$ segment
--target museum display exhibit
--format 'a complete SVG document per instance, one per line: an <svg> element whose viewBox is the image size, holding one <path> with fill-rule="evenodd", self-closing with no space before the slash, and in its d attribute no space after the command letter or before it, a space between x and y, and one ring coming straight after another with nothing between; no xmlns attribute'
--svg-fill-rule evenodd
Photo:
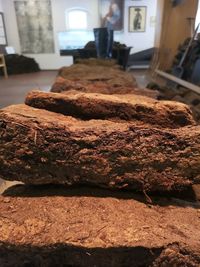
<svg viewBox="0 0 200 267"><path fill-rule="evenodd" d="M173 1L169 0L92 0L76 1L0 0L0 58L6 73L2 71L0 78L0 267L177 267L200 267L200 89L199 85L200 31L200 5L198 0Z"/></svg>

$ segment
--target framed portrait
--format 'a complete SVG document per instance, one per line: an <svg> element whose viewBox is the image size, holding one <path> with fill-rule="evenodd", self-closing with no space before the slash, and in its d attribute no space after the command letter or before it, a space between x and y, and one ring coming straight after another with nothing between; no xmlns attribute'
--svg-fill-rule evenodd
<svg viewBox="0 0 200 267"><path fill-rule="evenodd" d="M0 45L7 45L6 31L5 28L4 17L2 12L0 12Z"/></svg>
<svg viewBox="0 0 200 267"><path fill-rule="evenodd" d="M123 30L123 25L124 7L124 0L99 0L99 7L100 21L101 27L106 27L116 31L120 31Z"/></svg>
<svg viewBox="0 0 200 267"><path fill-rule="evenodd" d="M145 32L146 28L146 19L147 7L145 6L130 6L129 9L129 32Z"/></svg>

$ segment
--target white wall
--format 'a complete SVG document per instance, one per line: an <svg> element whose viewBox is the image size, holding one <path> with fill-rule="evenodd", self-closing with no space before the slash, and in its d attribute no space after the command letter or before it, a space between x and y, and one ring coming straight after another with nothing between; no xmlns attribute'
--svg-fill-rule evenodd
<svg viewBox="0 0 200 267"><path fill-rule="evenodd" d="M199 0L198 6L196 18L195 23L195 29L197 27L200 22L200 2ZM200 32L200 29L198 29L198 32Z"/></svg>
<svg viewBox="0 0 200 267"><path fill-rule="evenodd" d="M0 0L0 12L3 12L2 0Z"/></svg>
<svg viewBox="0 0 200 267"><path fill-rule="evenodd" d="M120 41L128 46L132 46L133 48L131 52L135 52L155 46L154 45L154 41L155 27L150 27L150 17L156 15L156 10L157 0L143 0L139 1L125 0L124 27L124 32L121 34ZM26 55L34 58L39 64L42 69L57 69L63 66L70 65L72 64L72 56L60 56L59 51L58 37L57 33L60 31L66 31L65 15L65 11L71 8L80 7L89 10L89 29L91 30L94 28L99 26L98 5L98 0L51 0L52 4L52 10L53 24L55 44L55 54L26 54ZM20 45L18 32L15 12L14 7L14 0L0 0L0 9L3 8L4 12L5 21L8 41L9 46L13 46L17 53L21 53L20 49ZM147 6L147 12L146 31L143 33L132 33L128 32L128 7L131 6Z"/></svg>
<svg viewBox="0 0 200 267"><path fill-rule="evenodd" d="M155 29L155 25L153 28L150 24L150 18L156 16L157 2L157 0L145 0L137 1L125 0L125 4L124 25L124 34L123 39L125 44L133 47L131 51L131 53L133 53L150 48L154 46ZM138 33L132 32L128 32L129 10L129 6L146 6L147 8L146 28L146 32L136 32Z"/></svg>

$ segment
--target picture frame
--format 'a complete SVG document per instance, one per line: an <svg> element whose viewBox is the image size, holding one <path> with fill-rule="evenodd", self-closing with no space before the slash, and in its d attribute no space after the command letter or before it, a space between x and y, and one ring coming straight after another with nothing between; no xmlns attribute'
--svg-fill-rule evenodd
<svg viewBox="0 0 200 267"><path fill-rule="evenodd" d="M0 12L0 45L2 46L6 46L7 44L7 40L5 26L4 17L3 12Z"/></svg>
<svg viewBox="0 0 200 267"><path fill-rule="evenodd" d="M52 12L52 0L34 1L29 1L21 0L19 1L14 1L14 6L17 24L18 31L21 50L21 53L26 54L52 54L55 52L54 37L53 21Z"/></svg>
<svg viewBox="0 0 200 267"><path fill-rule="evenodd" d="M106 27L111 29L115 31L122 31L124 27L123 23L124 19L124 0L99 0L99 9L100 23L101 27ZM113 15L114 13L114 17Z"/></svg>
<svg viewBox="0 0 200 267"><path fill-rule="evenodd" d="M131 32L145 32L146 30L146 25L147 7L145 6L130 6L129 9L129 27L128 31Z"/></svg>

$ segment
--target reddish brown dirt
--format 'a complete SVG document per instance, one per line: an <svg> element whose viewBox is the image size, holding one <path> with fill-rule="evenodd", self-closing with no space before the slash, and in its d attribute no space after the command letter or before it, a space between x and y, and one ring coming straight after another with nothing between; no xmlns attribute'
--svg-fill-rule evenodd
<svg viewBox="0 0 200 267"><path fill-rule="evenodd" d="M27 187L22 185L8 189L0 199L0 257L1 267L10 267L14 260L19 266L106 266L120 267L125 266L199 266L200 262L200 220L200 206L189 202L164 199L152 198L153 204L146 204L142 197L130 193L110 191L101 189L84 187L80 188L50 187ZM19 265L25 262L27 265Z"/></svg>
<svg viewBox="0 0 200 267"><path fill-rule="evenodd" d="M78 183L80 187L70 187L53 185L34 187L22 185L12 187L6 190L0 198L0 267L131 267L200 267L200 203L195 199L200 199L199 185L193 186L195 193L189 186L200 181L200 126L192 126L175 129L163 129L163 119L168 115L174 124L172 128L180 127L176 125L176 118L188 118L187 122L193 124L190 113L185 106L180 105L174 114L173 104L168 104L169 113L162 113L156 100L150 101L156 111L155 117L144 110L144 99L140 97L140 109L136 112L142 117L132 122L129 117L125 118L121 108L137 102L130 100L136 96L125 95L112 97L95 96L87 98L85 94L75 93L82 103L78 108L93 116L99 112L98 108L104 106L102 114L115 121L101 120L82 121L71 117L28 107L24 105L13 106L0 111L0 177L12 180L21 180L30 183L49 183L74 184ZM101 91L105 94L132 92L145 93L128 85L129 77L126 82L120 76L113 77L107 67L108 77L100 72L95 75L86 67L83 72L80 67L61 70L61 74L73 76L73 80L65 80L60 90L76 89L82 91ZM142 191L141 196L126 190L116 191L91 187L84 187L80 184L95 184L99 186ZM63 104L70 104L59 93L59 109ZM57 98L48 100L55 105ZM162 196L148 195L151 191ZM70 98L76 108L77 102ZM81 81L77 79L82 71ZM130 105L126 114L130 114ZM147 100L148 108L152 107ZM76 112L70 115L76 116ZM146 115L147 121L143 119ZM63 85L68 85L67 89Z"/></svg>
<svg viewBox="0 0 200 267"><path fill-rule="evenodd" d="M122 94L120 95L126 94L130 94L141 95L154 98L158 98L158 92L156 91L151 90L147 89L142 89L135 87L129 85L129 86L116 85L116 86L109 85L104 82L99 81L88 83L81 81L75 81L68 79L60 77L57 77L55 82L52 87L51 91L54 92L59 93L63 93L66 91L71 91L73 90L88 93L98 93L110 95L115 94Z"/></svg>
<svg viewBox="0 0 200 267"><path fill-rule="evenodd" d="M151 88L159 91L159 99L162 99L174 101L179 101L179 102L187 104L191 109L192 110L195 117L199 124L200 122L200 97L199 93L196 93L187 88L177 86L179 87L177 88L169 88L166 86L161 86L158 84L153 83L149 83L147 88Z"/></svg>
<svg viewBox="0 0 200 267"><path fill-rule="evenodd" d="M136 79L134 78L132 74L128 73L116 68L97 65L75 64L69 67L63 67L63 68L59 70L59 76L65 79L68 79L72 81L78 81L90 83L100 82L104 82L105 86L107 84L114 87L120 86L129 87L137 87Z"/></svg>
<svg viewBox="0 0 200 267"><path fill-rule="evenodd" d="M155 93L150 90L146 89L145 91L140 90L136 89L137 85L136 81L130 73L127 73L117 68L114 68L110 66L92 65L76 64L69 67L64 67L59 71L58 76L56 80L51 89L52 92L59 92L71 90L76 90L84 92L88 92L108 94L119 94L136 93L140 94L139 91L142 93L146 93L155 97Z"/></svg>
<svg viewBox="0 0 200 267"><path fill-rule="evenodd" d="M67 94L46 93L39 91L32 91L27 96L25 102L28 105L37 108L44 109L85 120L92 119L101 119L133 121L142 121L158 127L175 128L183 126L195 124L191 111L188 106L177 102L169 101L160 101L150 98L142 96L130 95L122 97L118 95L109 95L89 93L72 92Z"/></svg>
<svg viewBox="0 0 200 267"><path fill-rule="evenodd" d="M177 129L158 129L143 123L130 122L122 123L103 120L95 120L83 121L56 113L34 108L24 105L17 105L8 107L0 111L0 177L6 180L18 180L26 183L39 184L55 183L76 184L92 184L112 188L124 188L139 191L161 191L182 190L194 183L200 183L200 126L190 126Z"/></svg>

